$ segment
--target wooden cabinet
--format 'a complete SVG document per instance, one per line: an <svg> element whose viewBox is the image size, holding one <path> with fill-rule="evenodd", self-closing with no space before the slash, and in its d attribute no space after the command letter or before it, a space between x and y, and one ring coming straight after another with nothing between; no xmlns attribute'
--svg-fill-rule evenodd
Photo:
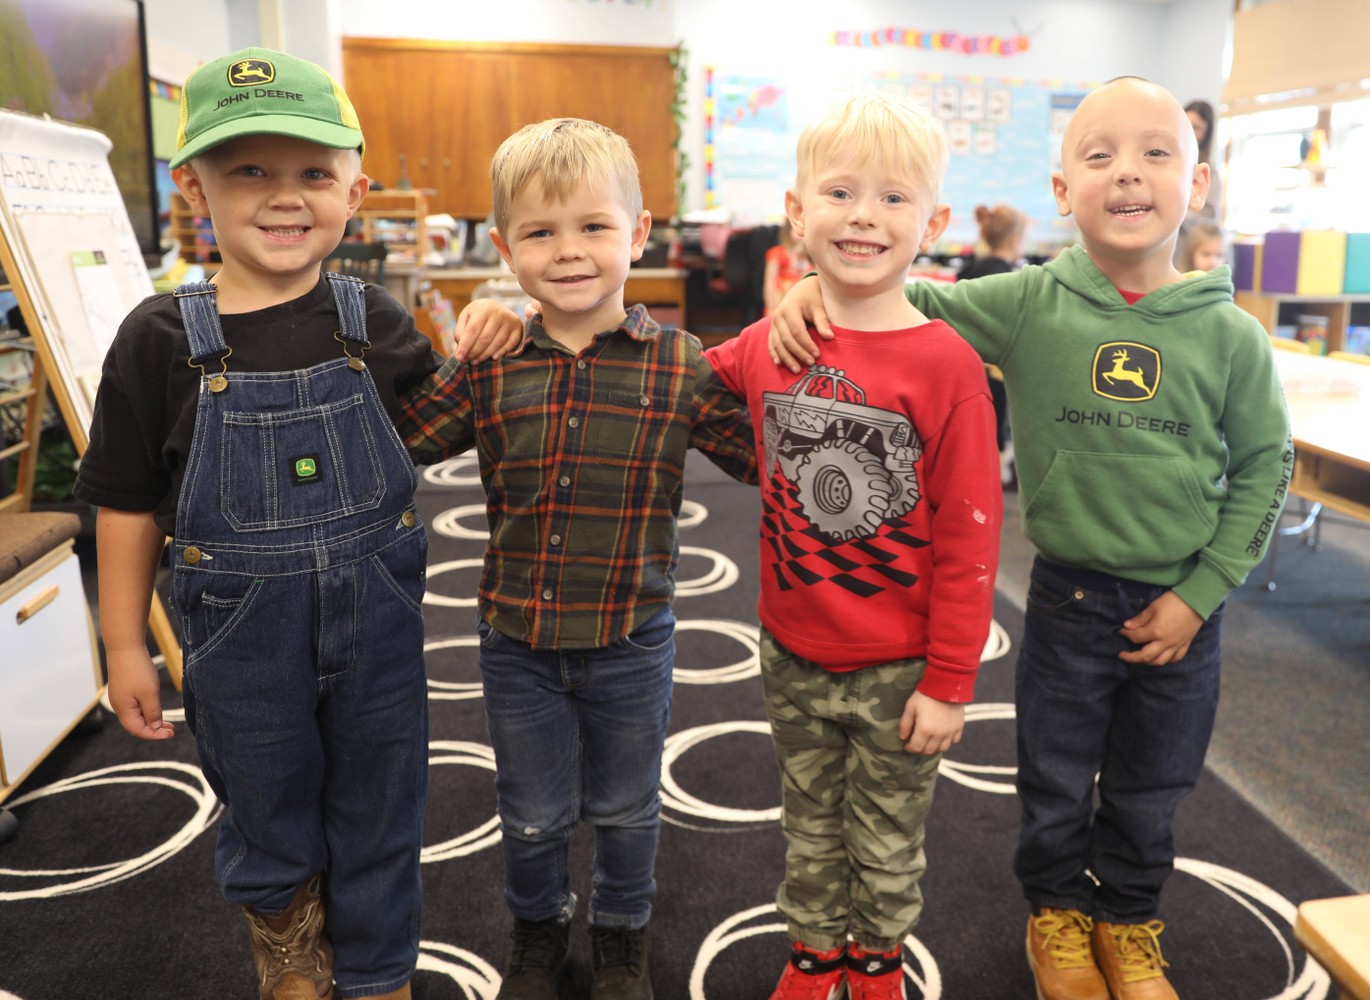
<svg viewBox="0 0 1370 1000"><path fill-rule="evenodd" d="M1352 309L1359 303L1370 303L1370 295L1305 296L1294 293L1268 293L1237 290L1234 296L1235 303L1260 321L1268 333L1273 336L1280 321L1281 306L1291 308L1299 315L1315 315L1328 317L1327 348L1329 352L1345 349L1347 328L1352 324Z"/></svg>
<svg viewBox="0 0 1370 1000"><path fill-rule="evenodd" d="M599 121L628 139L638 160L645 206L661 223L675 214L676 175L673 49L660 48L477 43L352 37L343 39L344 84L357 110L366 138L365 171L390 188L398 182L401 153L413 187L431 190L429 210L468 219L486 218L491 208L489 162L500 143L521 126L559 115Z"/></svg>

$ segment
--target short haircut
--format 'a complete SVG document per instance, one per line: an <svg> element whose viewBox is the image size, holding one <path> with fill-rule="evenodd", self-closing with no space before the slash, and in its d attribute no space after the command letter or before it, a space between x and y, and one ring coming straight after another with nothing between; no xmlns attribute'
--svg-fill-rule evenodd
<svg viewBox="0 0 1370 1000"><path fill-rule="evenodd" d="M928 112L907 98L876 92L854 97L803 131L798 142L796 187L802 189L812 174L840 154L847 152L860 162L874 159L885 167L909 174L932 194L934 202L940 201L942 181L949 161L949 150L942 124Z"/></svg>
<svg viewBox="0 0 1370 1000"><path fill-rule="evenodd" d="M626 139L604 126L594 122L576 118L558 118L525 126L504 141L494 155L490 167L495 227L502 232L507 228L513 199L535 178L539 178L546 195L553 200L563 200L583 184L602 183L618 193L630 217L635 220L642 210L643 204L637 161Z"/></svg>

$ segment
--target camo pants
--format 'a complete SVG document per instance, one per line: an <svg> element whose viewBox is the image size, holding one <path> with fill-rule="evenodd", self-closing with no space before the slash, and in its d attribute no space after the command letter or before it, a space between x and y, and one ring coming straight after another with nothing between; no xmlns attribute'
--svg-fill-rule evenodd
<svg viewBox="0 0 1370 1000"><path fill-rule="evenodd" d="M761 633L762 678L774 747L782 778L784 832L788 842L785 879L777 894L777 907L787 919L791 936L809 948L823 952L846 942L849 934L864 949L887 951L898 945L916 923L922 910L921 876L925 870L924 823L930 808L941 754L928 756L904 751L898 732L900 717L926 666L923 659L903 660L844 673L832 673L787 651L764 628Z"/></svg>

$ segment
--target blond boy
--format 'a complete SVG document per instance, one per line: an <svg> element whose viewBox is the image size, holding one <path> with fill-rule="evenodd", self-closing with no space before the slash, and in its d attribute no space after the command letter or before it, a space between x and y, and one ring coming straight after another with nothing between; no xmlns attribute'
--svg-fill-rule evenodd
<svg viewBox="0 0 1370 1000"><path fill-rule="evenodd" d="M988 362L1001 367L1009 393L1025 533L1037 548L1017 678L1018 752L1022 825L1014 867L1032 911L1025 938L1029 965L1044 1000L1164 1000L1174 997L1158 941L1160 893L1174 863L1173 812L1200 775L1217 707L1222 601L1260 559L1286 495L1292 457L1286 411L1266 334L1255 320L1234 306L1229 269L1182 277L1171 262L1185 212L1203 206L1209 178L1184 111L1166 90L1136 78L1118 78L1088 94L1071 118L1062 142L1062 169L1051 178L1059 212L1074 217L1082 242L1048 265L941 289L924 282L908 287L909 300L954 324ZM792 367L816 353L803 327L806 312L825 330L815 282L805 281L777 311L772 345L776 357Z"/></svg>
<svg viewBox="0 0 1370 1000"><path fill-rule="evenodd" d="M557 119L528 126L505 141L491 162L496 245L525 291L542 305L520 342L496 364L447 363L404 417L400 433L420 461L433 461L475 447L490 507L490 537L479 594L480 666L497 775L507 902L514 916L513 945L498 1000L553 1000L569 953L569 925L576 903L570 880L570 841L580 818L595 827L596 847L589 913L595 1000L650 1000L646 929L651 912L660 805L658 786L671 695L674 619L671 608L681 484L687 447L698 447L737 478L755 482L750 422L705 362L699 342L687 333L658 326L640 305L625 310L623 289L631 262L640 257L650 229L631 149L623 138L593 121Z"/></svg>
<svg viewBox="0 0 1370 1000"><path fill-rule="evenodd" d="M796 186L785 196L788 220L813 262L836 333L822 361L795 378L769 360L765 319L707 354L726 384L749 403L763 456L761 559L762 677L783 790L783 824L788 842L785 877L776 898L791 936L790 957L771 1000L837 997L846 989L854 1000L905 997L901 945L921 915L925 823L942 754L960 739L989 625L1002 510L993 411L981 364L969 346L942 321L928 321L903 295L913 258L936 243L950 212L938 197L948 155L941 127L931 116L901 98L873 95L854 99L807 129L799 140Z"/></svg>

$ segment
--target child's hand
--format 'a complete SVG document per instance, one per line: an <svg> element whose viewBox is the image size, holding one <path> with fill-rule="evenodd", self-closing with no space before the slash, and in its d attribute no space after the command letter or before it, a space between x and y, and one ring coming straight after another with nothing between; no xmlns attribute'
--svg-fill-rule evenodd
<svg viewBox="0 0 1370 1000"><path fill-rule="evenodd" d="M782 298L772 313L769 345L772 362L786 367L796 374L817 359L817 345L806 324L811 324L822 339L832 339L832 333L823 303L820 286L817 280L804 279L797 282Z"/></svg>
<svg viewBox="0 0 1370 1000"><path fill-rule="evenodd" d="M463 308L458 318L453 353L458 360L476 363L492 358L498 359L521 342L524 330L523 323L511 309L493 299L476 299Z"/></svg>
<svg viewBox="0 0 1370 1000"><path fill-rule="evenodd" d="M159 693L160 683L157 670L146 650L119 653L107 649L107 667L109 675L108 694L111 707L125 730L136 737L146 740L164 740L174 737L174 725L163 720Z"/></svg>
<svg viewBox="0 0 1370 1000"><path fill-rule="evenodd" d="M1144 663L1159 666L1180 660L1187 654L1191 642L1204 620L1172 591L1166 591L1135 617L1124 622L1120 634L1141 648L1135 651L1119 653L1119 658L1129 663Z"/></svg>
<svg viewBox="0 0 1370 1000"><path fill-rule="evenodd" d="M944 752L960 740L964 729L965 705L945 702L934 699L915 691L907 702L900 721L900 738L905 741L905 749L910 753L931 754Z"/></svg>

